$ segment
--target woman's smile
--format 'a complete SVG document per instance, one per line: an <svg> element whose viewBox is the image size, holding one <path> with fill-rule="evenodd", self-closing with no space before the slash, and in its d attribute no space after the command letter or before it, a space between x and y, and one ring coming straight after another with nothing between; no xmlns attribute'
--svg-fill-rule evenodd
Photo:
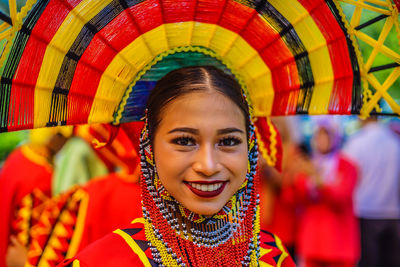
<svg viewBox="0 0 400 267"><path fill-rule="evenodd" d="M225 181L197 181L195 182L184 182L185 184L192 192L200 197L209 198L218 196L224 190L225 186L228 183Z"/></svg>

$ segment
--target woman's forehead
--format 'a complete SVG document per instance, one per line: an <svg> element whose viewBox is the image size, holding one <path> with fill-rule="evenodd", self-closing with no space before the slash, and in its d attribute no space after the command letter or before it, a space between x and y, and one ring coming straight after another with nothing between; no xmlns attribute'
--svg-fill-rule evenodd
<svg viewBox="0 0 400 267"><path fill-rule="evenodd" d="M168 103L162 110L160 117L160 126L169 127L182 127L183 125L187 127L217 127L221 128L228 127L239 127L245 129L245 119L242 111L235 103L222 93L215 91L196 91L181 96Z"/></svg>

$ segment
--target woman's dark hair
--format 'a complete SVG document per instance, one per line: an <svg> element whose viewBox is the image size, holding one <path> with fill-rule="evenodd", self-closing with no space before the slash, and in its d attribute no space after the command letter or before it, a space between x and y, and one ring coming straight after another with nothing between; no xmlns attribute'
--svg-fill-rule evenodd
<svg viewBox="0 0 400 267"><path fill-rule="evenodd" d="M248 133L250 121L249 120L249 108L247 103L243 96L241 87L235 78L212 66L197 66L195 67L187 67L178 69L170 72L158 81L156 85L150 94L147 103L149 135L150 139L153 140L155 132L161 120L160 115L163 109L168 103L185 94L195 91L206 91L212 89L217 91L228 97L231 100L241 109L245 118L246 129Z"/></svg>

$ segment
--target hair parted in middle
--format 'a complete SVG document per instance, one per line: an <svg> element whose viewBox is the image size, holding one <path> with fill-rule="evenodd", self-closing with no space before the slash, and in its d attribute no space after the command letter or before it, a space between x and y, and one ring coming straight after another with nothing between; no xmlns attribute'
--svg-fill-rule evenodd
<svg viewBox="0 0 400 267"><path fill-rule="evenodd" d="M194 67L187 67L178 69L170 72L158 81L156 85L150 94L147 103L147 114L149 134L150 140L153 141L154 135L161 120L161 114L166 105L174 100L186 94L197 91L207 91L214 90L219 92L226 96L238 106L243 113L245 119L246 131L249 132L250 118L249 111L249 107L243 94L241 87L234 77L213 66L196 66Z"/></svg>

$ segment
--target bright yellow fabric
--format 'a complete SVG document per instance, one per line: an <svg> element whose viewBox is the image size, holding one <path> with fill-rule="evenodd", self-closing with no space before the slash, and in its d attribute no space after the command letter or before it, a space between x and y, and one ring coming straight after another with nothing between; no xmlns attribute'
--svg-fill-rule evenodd
<svg viewBox="0 0 400 267"><path fill-rule="evenodd" d="M116 230L112 232L122 237L132 250L135 254L137 254L140 259L144 265L146 267L151 267L151 265L148 258L142 250L137 244L131 237L130 235L119 229Z"/></svg>
<svg viewBox="0 0 400 267"><path fill-rule="evenodd" d="M290 5L282 1L276 0L271 0L270 2L293 26L303 43L308 52L311 66L314 77L315 84L309 110L309 114L327 114L328 110L330 97L333 86L333 70L329 52L326 44L326 40L313 19L309 13L301 4L296 1L292 1Z"/></svg>
<svg viewBox="0 0 400 267"><path fill-rule="evenodd" d="M81 199L76 223L75 228L66 256L66 258L70 258L75 256L78 251L85 225L85 220L86 218L89 201L89 196L87 192L83 190L78 190L73 196Z"/></svg>
<svg viewBox="0 0 400 267"><path fill-rule="evenodd" d="M69 13L48 45L45 52L35 89L34 110L34 128L44 127L48 121L49 117L51 102L52 91L54 87L64 59L71 46L85 24L102 10L106 6L111 2L111 0L95 1L87 0L83 0Z"/></svg>
<svg viewBox="0 0 400 267"><path fill-rule="evenodd" d="M43 156L38 154L27 145L25 145L21 147L21 151L23 155L31 161L38 165L40 165L44 167L47 171L52 172L53 170L53 168L49 161Z"/></svg>
<svg viewBox="0 0 400 267"><path fill-rule="evenodd" d="M266 254L267 254L273 250L271 249L266 249L262 247L260 247L260 258ZM260 260L259 263L260 267L271 267L273 266Z"/></svg>
<svg viewBox="0 0 400 267"><path fill-rule="evenodd" d="M280 267L285 259L290 255L286 252L286 251L281 240L275 235L274 234L275 242L277 246L282 252L281 256L280 256L278 261L277 263L277 267Z"/></svg>

